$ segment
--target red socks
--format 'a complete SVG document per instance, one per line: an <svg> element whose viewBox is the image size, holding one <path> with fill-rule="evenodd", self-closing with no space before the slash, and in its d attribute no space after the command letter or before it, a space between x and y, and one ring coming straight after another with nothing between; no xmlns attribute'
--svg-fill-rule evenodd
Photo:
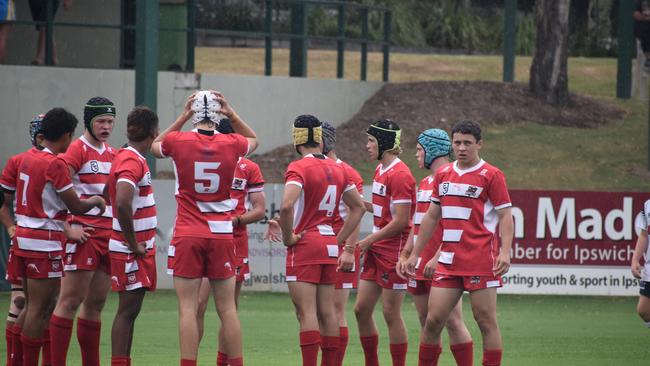
<svg viewBox="0 0 650 366"><path fill-rule="evenodd" d="M317 329L313 331L306 331L300 332L300 344L303 362L303 366L317 366L318 352L320 341L320 333Z"/></svg>
<svg viewBox="0 0 650 366"><path fill-rule="evenodd" d="M22 328L18 325L16 323L12 329L12 357L10 365L13 366L23 366L23 347L21 339Z"/></svg>
<svg viewBox="0 0 650 366"><path fill-rule="evenodd" d="M195 360L181 359L180 362L180 366L195 366L197 365L197 361Z"/></svg>
<svg viewBox="0 0 650 366"><path fill-rule="evenodd" d="M7 352L6 353L6 366L10 366L12 346L13 332L12 330L14 325L13 323L8 323L7 322L5 331L6 347Z"/></svg>
<svg viewBox="0 0 650 366"><path fill-rule="evenodd" d="M492 350L484 350L483 355L483 360L482 365L485 366L500 366L501 364L502 354L502 350L500 349L494 349Z"/></svg>
<svg viewBox="0 0 650 366"><path fill-rule="evenodd" d="M58 366L66 365L66 359L72 331L73 320L59 317L55 315L51 315L49 326L50 330L51 354L51 360L53 365Z"/></svg>
<svg viewBox="0 0 650 366"><path fill-rule="evenodd" d="M418 361L418 366L437 366L438 362L442 349L439 344L430 344L420 343Z"/></svg>
<svg viewBox="0 0 650 366"><path fill-rule="evenodd" d="M216 365L219 366L228 366L228 358L227 354L220 352L218 352L217 355Z"/></svg>
<svg viewBox="0 0 650 366"><path fill-rule="evenodd" d="M346 350L349 339L349 336L348 327L340 327L339 330L340 334L339 339L339 347L337 353L337 359L336 366L342 366L345 355Z"/></svg>
<svg viewBox="0 0 650 366"><path fill-rule="evenodd" d="M82 358L82 364L86 366L100 366L99 348L101 329L101 322L93 321L80 318L77 318L77 337L80 347Z"/></svg>
<svg viewBox="0 0 650 366"><path fill-rule="evenodd" d="M327 336L321 335L321 341L322 359L321 366L336 366L337 358L338 354L339 340L339 336Z"/></svg>
<svg viewBox="0 0 650 366"><path fill-rule="evenodd" d="M111 366L130 366L130 362L131 360L129 356L112 356L111 359Z"/></svg>
<svg viewBox="0 0 650 366"><path fill-rule="evenodd" d="M408 347L408 343L402 343L398 344L390 344L390 350L393 366L405 366L407 351Z"/></svg>
<svg viewBox="0 0 650 366"><path fill-rule="evenodd" d="M373 335L364 337L360 337L361 344L364 352L365 366L379 366L377 350L378 348L378 335L377 334Z"/></svg>
<svg viewBox="0 0 650 366"><path fill-rule="evenodd" d="M230 366L242 366L244 365L243 361L243 357L239 357L237 358L232 358L228 359L228 362Z"/></svg>
<svg viewBox="0 0 650 366"><path fill-rule="evenodd" d="M52 365L51 358L50 336L49 329L44 329L43 335L42 338L42 361L41 365L44 366L50 366Z"/></svg>
<svg viewBox="0 0 650 366"><path fill-rule="evenodd" d="M32 338L22 334L21 336L21 340L23 347L23 366L38 366L39 357L40 353L40 349L42 345L42 338Z"/></svg>
<svg viewBox="0 0 650 366"><path fill-rule="evenodd" d="M469 342L460 344L450 345L450 349L456 362L457 366L473 366L473 342Z"/></svg>

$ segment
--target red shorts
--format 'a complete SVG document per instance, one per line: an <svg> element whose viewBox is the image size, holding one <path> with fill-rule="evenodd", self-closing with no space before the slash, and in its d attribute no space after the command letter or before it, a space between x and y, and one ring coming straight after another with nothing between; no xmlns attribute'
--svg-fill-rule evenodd
<svg viewBox="0 0 650 366"><path fill-rule="evenodd" d="M212 280L217 280L226 279L234 276L236 260L234 253L234 244L232 239L217 239L186 237L173 238L170 247L170 253L173 254L172 267L172 275L187 278L201 278L206 277Z"/></svg>
<svg viewBox="0 0 650 366"><path fill-rule="evenodd" d="M13 252L10 259L12 269L11 273L12 283L19 284L21 283L22 279L44 279L59 278L63 277L63 262L60 254L43 253L43 255L26 257Z"/></svg>
<svg viewBox="0 0 650 366"><path fill-rule="evenodd" d="M336 264L313 264L311 265L302 265L289 267L288 265L286 268L286 282L304 282L322 285L334 285L337 279Z"/></svg>
<svg viewBox="0 0 650 366"><path fill-rule="evenodd" d="M412 295L428 295L430 291L431 283L430 279L423 280L415 279L409 279L408 284L408 292Z"/></svg>
<svg viewBox="0 0 650 366"><path fill-rule="evenodd" d="M398 276L395 268L397 261L397 254L394 259L372 251L368 251L365 255L363 264L361 270L361 274L360 279L364 280L373 281L381 287L386 289L401 290L406 290L408 281Z"/></svg>
<svg viewBox="0 0 650 366"><path fill-rule="evenodd" d="M6 274L5 279L9 282L14 285L22 285L22 278L16 275L16 263L15 256L13 253L13 245L11 245L9 249L7 264L6 269Z"/></svg>
<svg viewBox="0 0 650 366"><path fill-rule="evenodd" d="M501 276L459 276L436 273L431 282L431 287L448 288L459 288L469 292L487 288L497 288L502 287L503 283L502 282Z"/></svg>
<svg viewBox="0 0 650 366"><path fill-rule="evenodd" d="M108 243L112 234L112 229L99 228L95 228L90 238L85 243L66 243L66 255L64 261L64 271L86 270L93 271L99 269L106 273L110 274L110 257L108 253Z"/></svg>
<svg viewBox="0 0 650 366"><path fill-rule="evenodd" d="M110 258L111 262L110 265L111 273L112 291L119 292L135 290L141 288L145 288L151 291L155 291L156 287L157 278L155 254L150 254L144 257L137 257L133 255L115 254L111 253Z"/></svg>
<svg viewBox="0 0 650 366"><path fill-rule="evenodd" d="M354 265L353 270L349 272L337 271L337 276L336 280L335 289L356 289L358 286L359 275L358 268L359 268L360 252L358 246L355 251L355 261ZM343 246L339 246L339 256L343 250Z"/></svg>

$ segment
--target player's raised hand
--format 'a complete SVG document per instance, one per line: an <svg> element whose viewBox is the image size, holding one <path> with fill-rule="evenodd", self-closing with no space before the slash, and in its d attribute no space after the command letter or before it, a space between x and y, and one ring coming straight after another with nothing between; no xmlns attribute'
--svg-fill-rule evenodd
<svg viewBox="0 0 650 366"><path fill-rule="evenodd" d="M633 260L631 267L631 271L634 277L638 279L641 279L642 275L642 268L643 268L639 262L640 261L635 261Z"/></svg>
<svg viewBox="0 0 650 366"><path fill-rule="evenodd" d="M235 111L234 110L230 105L221 92L213 90L209 90L217 97L217 101L221 104L221 109L219 112L227 117L232 120L235 115Z"/></svg>
<svg viewBox="0 0 650 366"><path fill-rule="evenodd" d="M95 229L91 227L83 226L79 227L75 225L74 227L67 228L64 232L66 236L70 242L83 243L90 238Z"/></svg>
<svg viewBox="0 0 650 366"><path fill-rule="evenodd" d="M499 276L504 274L507 273L510 267L510 256L509 252L501 252L497 258L495 264L493 268L493 271L495 276Z"/></svg>
<svg viewBox="0 0 650 366"><path fill-rule="evenodd" d="M194 112L192 109L192 105L198 92L199 91L192 93L188 98L184 106L184 110L183 112L186 116L188 118L192 116Z"/></svg>
<svg viewBox="0 0 650 366"><path fill-rule="evenodd" d="M277 243L282 241L282 238L281 229L277 220L275 219L271 219L266 223L268 223L267 228L264 234L263 239L273 242Z"/></svg>
<svg viewBox="0 0 650 366"><path fill-rule="evenodd" d="M353 253L350 253L346 251L343 251L340 255L338 259L338 265L337 270L344 272L350 272L353 270L354 266L354 262L355 258Z"/></svg>
<svg viewBox="0 0 650 366"><path fill-rule="evenodd" d="M296 245L302 238L305 232L304 231L298 234L292 233L290 236L286 237L283 236L283 241L284 245L288 247Z"/></svg>

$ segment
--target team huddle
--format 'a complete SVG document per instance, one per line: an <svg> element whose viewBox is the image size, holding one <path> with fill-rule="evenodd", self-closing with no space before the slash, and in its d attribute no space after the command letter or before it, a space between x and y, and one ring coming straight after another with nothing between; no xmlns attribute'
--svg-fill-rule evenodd
<svg viewBox="0 0 650 366"><path fill-rule="evenodd" d="M0 181L4 194L0 220L13 239L6 274L13 287L6 331L7 365L65 365L75 319L83 365L100 365L101 312L110 290L118 293L119 301L111 331L111 365L130 365L134 326L147 292L156 290L156 200L172 198L155 196L146 157L171 158L175 174L176 221L168 255L168 269L178 298L180 365L195 365L204 328L203 320L211 293L220 319L217 365L243 366L242 332L237 307L241 285L250 275L246 225L264 219L264 179L259 166L247 158L259 145L255 132L243 121L219 91L201 91L190 95L179 117L159 134L157 114L146 107L135 107L127 116L125 148L115 149L107 144L115 123L116 107L108 98L92 97L84 107L84 134L72 142L78 119L63 108L55 108L29 122L32 148L7 160ZM336 156L336 128L312 115L300 115L293 122L292 139L299 158L288 165L279 216L269 220L266 239L286 245L286 279L299 323L302 365L316 366L321 352L321 366L342 366L349 339L345 310L351 289L358 289L354 309L366 366L378 365L379 336L373 317L374 306L381 300L393 365L405 365L409 341L400 309L407 291L413 296L421 325L418 365L437 365L441 350L441 332L446 327L449 334L449 346L457 365L473 365L473 342L463 320L461 298L466 290L482 337L483 365L501 365L502 354L501 336L496 317L496 289L502 286L501 276L509 270L513 227L511 204L503 172L479 158L482 141L480 126L473 121L461 121L451 129L451 137L441 129L429 129L418 135L416 156L419 167L431 173L417 185L409 168L400 158L401 128L392 120L380 120L368 126L366 148L370 159L378 161L372 184L372 197L364 202L362 178L356 170ZM360 221L365 213L373 214L372 234L360 239ZM180 131L190 119L194 128L186 132ZM457 161L449 162L452 151ZM14 214L8 211L13 200Z"/></svg>

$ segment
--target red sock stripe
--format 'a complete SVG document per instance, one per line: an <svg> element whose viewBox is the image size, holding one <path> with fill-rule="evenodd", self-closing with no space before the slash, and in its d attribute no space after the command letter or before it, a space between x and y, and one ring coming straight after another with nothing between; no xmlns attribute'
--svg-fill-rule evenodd
<svg viewBox="0 0 650 366"><path fill-rule="evenodd" d="M502 350L500 349L494 349L492 350L484 350L483 355L483 366L500 366L501 364L502 354Z"/></svg>
<svg viewBox="0 0 650 366"><path fill-rule="evenodd" d="M228 366L228 358L227 354L220 352L217 353L217 358L216 362L217 366Z"/></svg>
<svg viewBox="0 0 650 366"><path fill-rule="evenodd" d="M469 342L460 344L450 345L450 349L456 362L457 366L473 366L473 342Z"/></svg>
<svg viewBox="0 0 650 366"><path fill-rule="evenodd" d="M418 362L418 366L437 366L440 355L442 351L440 344L428 344L420 343L419 349Z"/></svg>

